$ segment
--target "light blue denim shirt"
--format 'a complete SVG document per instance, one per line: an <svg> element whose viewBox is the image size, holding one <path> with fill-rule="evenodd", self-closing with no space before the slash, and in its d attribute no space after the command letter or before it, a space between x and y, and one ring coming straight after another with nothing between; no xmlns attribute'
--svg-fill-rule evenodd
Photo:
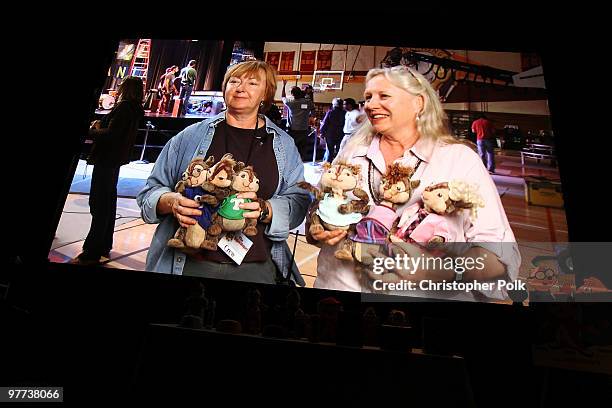
<svg viewBox="0 0 612 408"><path fill-rule="evenodd" d="M150 271L181 275L186 261L186 255L179 250L167 246L167 242L174 234L179 226L173 215L158 216L156 209L161 194L171 192L192 159L199 156L204 158L210 146L217 124L225 119L225 111L214 117L189 126L171 139L164 147L156 162L143 190L137 195L137 202L141 209L141 216L146 223L159 223L152 240L147 256L146 269ZM305 217L310 201L308 192L299 188L296 183L304 180L303 164L293 139L266 118L266 131L273 136L273 148L279 172L279 183L275 192L270 201L273 216L271 223L266 226L264 233L272 241L271 258L286 279L291 260L291 252L286 242L290 230L299 226ZM300 286L306 285L294 261L291 266L291 278Z"/></svg>

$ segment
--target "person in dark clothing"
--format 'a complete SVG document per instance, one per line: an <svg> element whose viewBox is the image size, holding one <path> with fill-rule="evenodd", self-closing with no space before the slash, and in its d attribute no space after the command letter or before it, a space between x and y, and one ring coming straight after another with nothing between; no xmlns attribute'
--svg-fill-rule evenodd
<svg viewBox="0 0 612 408"><path fill-rule="evenodd" d="M311 84L306 84L303 89L304 93L304 98L307 99L311 100L314 104L314 90Z"/></svg>
<svg viewBox="0 0 612 408"><path fill-rule="evenodd" d="M283 86L281 96L282 102L288 109L288 116L289 134L294 140L303 161L308 160L307 149L309 126L309 118L314 112L315 107L313 101L305 98L305 94L299 86L293 86L290 92L294 99L288 99L286 95L286 88L287 80L283 79Z"/></svg>
<svg viewBox="0 0 612 408"><path fill-rule="evenodd" d="M144 115L143 103L143 81L139 78L130 76L125 78L118 90L118 104L101 120L93 121L88 135L94 140L94 144L87 160L88 164L94 164L89 199L90 212L92 216L90 229L83 246L83 252L73 259L71 263L84 264L99 264L103 255L107 257L112 247L116 213L117 195L117 185L120 166L129 163L129 156L136 139L139 124Z"/></svg>
<svg viewBox="0 0 612 408"><path fill-rule="evenodd" d="M182 69L180 73L181 83L180 98L182 102L182 115L187 115L187 110L188 104L195 85L197 75L196 66L196 60L190 60L187 66Z"/></svg>
<svg viewBox="0 0 612 408"><path fill-rule="evenodd" d="M279 109L275 104L271 104L270 108L263 114L267 117L278 126L280 127L281 125L282 119L282 115Z"/></svg>
<svg viewBox="0 0 612 408"><path fill-rule="evenodd" d="M343 100L340 98L334 98L332 102L332 109L327 112L322 122L320 130L325 140L329 154L328 161L332 162L338 153L340 144L344 136L343 130L345 122L345 112L343 109Z"/></svg>

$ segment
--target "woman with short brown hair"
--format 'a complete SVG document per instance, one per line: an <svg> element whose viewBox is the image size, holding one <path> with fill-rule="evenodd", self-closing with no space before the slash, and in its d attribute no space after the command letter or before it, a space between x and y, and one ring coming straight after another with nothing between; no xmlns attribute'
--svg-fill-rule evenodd
<svg viewBox="0 0 612 408"><path fill-rule="evenodd" d="M307 192L298 188L297 183L303 180L303 165L292 138L263 115L273 101L276 88L276 76L272 67L262 61L247 61L230 66L225 75L222 87L227 110L211 118L186 128L167 143L159 157L145 187L137 197L144 220L149 223L162 223L157 229L147 256L147 269L160 272L266 283L274 283L291 271L294 280L299 284L304 284L294 263L290 265L291 259L286 240L290 230L300 225L304 218L310 199ZM252 200L238 205L245 211L244 218L257 221L257 235L249 237L253 242L244 259L239 265L221 250L212 251L203 249L195 254L187 254L179 249L166 247L166 243L179 226L185 227L197 223L193 217L201 216L200 204L172 191L192 158L213 156L217 161L227 153L231 153L234 159L252 166L260 181L258 191L238 194L237 198Z"/></svg>

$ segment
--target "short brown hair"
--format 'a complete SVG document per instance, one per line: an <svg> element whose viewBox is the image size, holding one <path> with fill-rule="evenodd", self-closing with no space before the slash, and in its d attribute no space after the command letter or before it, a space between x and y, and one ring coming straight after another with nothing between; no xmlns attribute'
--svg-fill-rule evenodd
<svg viewBox="0 0 612 408"><path fill-rule="evenodd" d="M226 85L231 77L237 77L239 78L246 74L255 73L263 69L266 83L266 88L263 102L265 102L260 112L266 112L270 107L272 105L274 96L276 92L277 83L276 74L273 68L268 63L261 61L246 61L229 66L226 72L223 80L222 91L225 95Z"/></svg>

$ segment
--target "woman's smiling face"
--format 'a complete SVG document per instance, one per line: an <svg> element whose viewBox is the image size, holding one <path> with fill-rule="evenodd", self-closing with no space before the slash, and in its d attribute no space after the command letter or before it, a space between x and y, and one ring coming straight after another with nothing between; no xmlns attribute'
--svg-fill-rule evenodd
<svg viewBox="0 0 612 408"><path fill-rule="evenodd" d="M256 112L260 104L265 98L266 87L265 76L262 70L251 73L246 73L240 77L230 77L227 83L224 97L228 110L244 113Z"/></svg>
<svg viewBox="0 0 612 408"><path fill-rule="evenodd" d="M416 127L415 118L420 109L423 99L419 96L415 96L401 88L394 85L383 75L377 75L368 81L364 92L365 106L365 111L375 131L382 134L388 133L407 128Z"/></svg>

